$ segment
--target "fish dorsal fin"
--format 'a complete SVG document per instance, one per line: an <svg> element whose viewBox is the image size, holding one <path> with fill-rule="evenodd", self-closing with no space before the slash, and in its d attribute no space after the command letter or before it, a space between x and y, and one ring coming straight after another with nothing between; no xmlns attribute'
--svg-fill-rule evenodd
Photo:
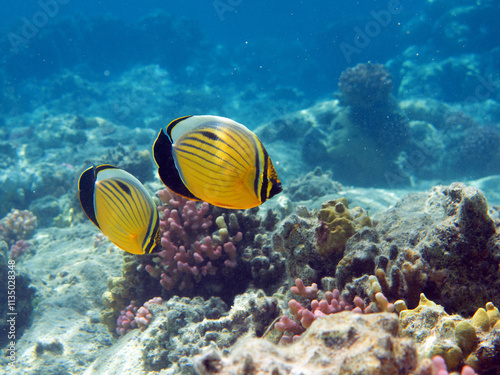
<svg viewBox="0 0 500 375"><path fill-rule="evenodd" d="M172 143L176 143L176 142L181 136L187 132L191 131L201 126L206 126L210 124L216 124L218 123L245 129L245 131L249 131L246 127L230 119L224 117L209 115L193 115L189 116L185 116L177 119L171 122L167 127L166 132Z"/></svg>
<svg viewBox="0 0 500 375"><path fill-rule="evenodd" d="M193 120L185 121L196 116L188 115L190 116L184 116L177 119L169 123L166 129L166 133L171 142L171 143L175 143L180 136L185 132L199 125L199 123L195 121L195 122L191 121Z"/></svg>

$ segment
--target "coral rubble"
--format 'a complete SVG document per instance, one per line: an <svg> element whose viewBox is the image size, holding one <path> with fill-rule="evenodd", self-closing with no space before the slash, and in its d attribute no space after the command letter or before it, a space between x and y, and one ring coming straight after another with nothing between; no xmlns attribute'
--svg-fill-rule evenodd
<svg viewBox="0 0 500 375"><path fill-rule="evenodd" d="M196 368L201 375L242 373L249 374L289 374L298 369L307 374L386 374L410 374L417 366L417 356L415 347L411 340L397 337L398 321L396 314L385 313L364 315L348 312L329 315L315 321L299 340L288 346L278 346L261 339L248 339L239 343L227 357L213 350L195 359Z"/></svg>

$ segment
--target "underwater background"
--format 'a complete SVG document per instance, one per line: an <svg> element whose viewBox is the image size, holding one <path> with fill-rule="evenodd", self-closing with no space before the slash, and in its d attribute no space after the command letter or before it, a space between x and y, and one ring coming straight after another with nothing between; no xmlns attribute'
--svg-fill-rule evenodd
<svg viewBox="0 0 500 375"><path fill-rule="evenodd" d="M0 187L0 373L11 374L268 374L322 374L429 374L444 365L431 357L442 356L449 371L500 372L500 257L500 25L500 3L493 0L358 1L352 2L215 0L122 2L108 1L40 0L5 4L0 13ZM187 115L214 115L232 118L257 134L271 157L284 191L255 209L233 210L188 201L166 189L159 178L151 150L158 132L176 118ZM86 218L78 198L78 177L87 167L109 163L129 172L143 183L160 209L161 251L150 255L131 255L117 248Z"/></svg>

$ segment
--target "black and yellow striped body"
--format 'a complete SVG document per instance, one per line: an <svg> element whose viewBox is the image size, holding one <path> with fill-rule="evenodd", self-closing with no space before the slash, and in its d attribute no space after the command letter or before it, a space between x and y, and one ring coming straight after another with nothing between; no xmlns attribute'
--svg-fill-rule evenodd
<svg viewBox="0 0 500 375"><path fill-rule="evenodd" d="M103 233L108 239L121 249L134 254L140 254L151 253L160 242L159 219L157 208L143 185L133 176L127 172L109 165L101 165L97 167L92 167L84 171L80 177L79 184L79 194L82 207L89 218Z"/></svg>
<svg viewBox="0 0 500 375"><path fill-rule="evenodd" d="M241 209L251 208L259 205L281 191L281 185L268 153L256 135L244 126L230 119L214 116L189 116L175 120L169 124L165 133L161 130L153 148L154 157L159 169L160 178L172 191L191 199L203 200L217 206Z"/></svg>

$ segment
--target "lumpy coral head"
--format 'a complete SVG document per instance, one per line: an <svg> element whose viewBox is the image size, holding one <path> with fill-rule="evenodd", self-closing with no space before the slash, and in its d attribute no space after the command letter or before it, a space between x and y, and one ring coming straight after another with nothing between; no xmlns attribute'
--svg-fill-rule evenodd
<svg viewBox="0 0 500 375"><path fill-rule="evenodd" d="M338 86L343 98L349 106L356 108L369 109L380 105L384 106L388 104L390 100L390 94L393 88L393 84L392 77L382 64L374 64L366 63L364 64L359 64L355 67L346 69L340 76Z"/></svg>

